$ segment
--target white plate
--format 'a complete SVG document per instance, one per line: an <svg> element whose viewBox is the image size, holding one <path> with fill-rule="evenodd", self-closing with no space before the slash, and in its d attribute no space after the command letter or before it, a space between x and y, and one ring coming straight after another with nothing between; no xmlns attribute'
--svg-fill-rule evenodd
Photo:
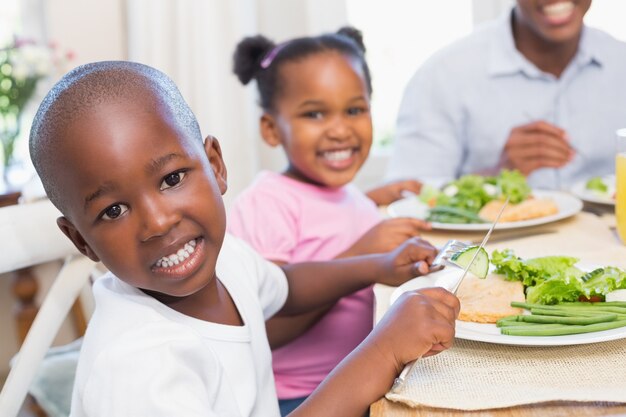
<svg viewBox="0 0 626 417"><path fill-rule="evenodd" d="M556 214L528 220L509 222L500 222L496 227L497 230L513 229L540 225L564 219L573 215L581 211L583 205L580 199L568 193L553 191L532 190L532 194L538 198L551 198L559 208ZM428 213L428 206L415 197L408 197L391 203L387 208L388 214L392 217L414 217L424 219ZM432 229L462 231L486 231L491 227L491 222L483 223L478 223L460 224L433 222Z"/></svg>
<svg viewBox="0 0 626 417"><path fill-rule="evenodd" d="M572 335L554 336L518 336L502 335L495 324L490 324L467 322L456 320L456 338L498 344L532 346L555 346L570 345L594 343L626 338L626 327L596 332ZM454 267L446 267L445 269L428 275L410 280L395 289L390 298L391 305L403 292L429 287L442 287L449 289L457 282L463 271ZM576 265L582 270L593 270L594 266Z"/></svg>
<svg viewBox="0 0 626 417"><path fill-rule="evenodd" d="M586 186L587 180L581 181L574 184L571 189L572 193L584 201L594 203L611 205L615 205L615 201L613 197L615 190L615 175L608 175L602 177L603 182L609 187L607 193L600 193L596 191L587 189Z"/></svg>

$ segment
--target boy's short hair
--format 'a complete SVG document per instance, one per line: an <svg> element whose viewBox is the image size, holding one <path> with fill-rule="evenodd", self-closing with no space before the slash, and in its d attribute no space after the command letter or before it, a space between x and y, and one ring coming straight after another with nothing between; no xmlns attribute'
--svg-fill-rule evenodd
<svg viewBox="0 0 626 417"><path fill-rule="evenodd" d="M196 137L201 141L202 137L196 118L173 81L162 72L146 65L125 61L102 61L79 66L68 73L53 86L40 105L33 122L29 140L30 157L48 196L54 205L65 215L65 200L63 192L56 184L55 177L56 170L68 167L59 167L55 160L56 147L61 139L64 131L69 125L86 112L89 112L103 103L130 101L143 104L148 111L162 105L169 110L179 125L191 137Z"/></svg>

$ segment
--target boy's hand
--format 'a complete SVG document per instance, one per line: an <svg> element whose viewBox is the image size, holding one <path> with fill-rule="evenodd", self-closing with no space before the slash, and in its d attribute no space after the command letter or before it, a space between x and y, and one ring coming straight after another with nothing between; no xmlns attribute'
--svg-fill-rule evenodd
<svg viewBox="0 0 626 417"><path fill-rule="evenodd" d="M407 191L417 194L420 193L422 186L421 182L414 180L403 180L389 183L371 190L365 194L378 205L387 205L403 197L402 192Z"/></svg>
<svg viewBox="0 0 626 417"><path fill-rule="evenodd" d="M393 250L408 239L419 235L422 230L431 230L430 223L414 218L394 218L382 221L368 231L356 242L338 257L344 257L364 255L376 253L385 253Z"/></svg>
<svg viewBox="0 0 626 417"><path fill-rule="evenodd" d="M322 415L343 416L364 415L369 405L384 395L391 387L394 380L406 364L420 357L434 355L452 346L455 333L454 325L460 309L459 301L454 295L441 288L428 288L404 294L397 300L380 322L362 343L340 363L304 403L289 416Z"/></svg>
<svg viewBox="0 0 626 417"><path fill-rule="evenodd" d="M368 338L378 351L383 354L386 360L392 362L397 375L406 364L420 357L434 355L452 346L455 333L455 322L460 310L460 304L458 298L443 288L426 288L421 290L408 292L402 295L392 306Z"/></svg>
<svg viewBox="0 0 626 417"><path fill-rule="evenodd" d="M420 238L411 238L406 241L396 249L388 254L382 255L383 268L380 278L377 282L388 285L397 286L412 278L432 272L430 267L439 250L428 242Z"/></svg>

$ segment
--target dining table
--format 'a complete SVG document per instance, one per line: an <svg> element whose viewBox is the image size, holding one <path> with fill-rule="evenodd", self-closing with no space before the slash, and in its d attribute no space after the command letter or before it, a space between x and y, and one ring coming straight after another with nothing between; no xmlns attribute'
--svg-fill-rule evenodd
<svg viewBox="0 0 626 417"><path fill-rule="evenodd" d="M610 401L589 399L582 401L569 399L561 400L546 401L533 398L524 398L508 406L497 398L490 398L489 393L493 386L474 378L469 370L463 374L464 381L456 381L447 388L446 381L439 383L437 374L432 375L434 390L444 393L436 407L421 398L411 398L411 388L422 389L419 377L407 378L405 385L418 384L413 387L408 387L404 396L388 394L371 405L370 417L398 417L421 416L449 417L462 416L498 417L511 416L587 416L626 415L626 385L618 388L618 395L623 389L623 397ZM500 230L496 227L486 246L487 251L512 249L518 257L529 258L550 255L560 255L576 257L583 263L595 265L609 265L626 268L626 247L616 234L614 207L610 205L585 204L583 211L563 220L524 228ZM595 357L600 359L602 349L610 350L617 359L610 366L616 369L583 368L585 362L581 363L580 375L599 372L608 375L612 372L618 372L626 377L626 354L622 359L621 352L626 352L626 339L571 346L542 348L510 346L457 339L449 352L459 355L472 354L489 356L494 351L507 357L510 348L512 360L519 360L522 364L526 358L520 358L515 355L533 355L533 349L541 349L542 354L548 352L558 356L561 349L568 354L587 353L592 364ZM431 230L422 232L422 237L441 248L450 238L479 244L486 231ZM376 303L375 320L379 321L389 307L395 288L377 284L374 289ZM474 401L459 402L457 398L463 390L478 392ZM501 381L506 381L508 374L500 375ZM566 367L576 368L576 364L566 363ZM610 375L606 386L612 388ZM481 406L481 402L498 406ZM445 359L441 359L439 365L446 365ZM447 350L432 358L446 354ZM421 375L429 375L426 370ZM481 401L483 391L485 401ZM460 368L465 364L459 361Z"/></svg>

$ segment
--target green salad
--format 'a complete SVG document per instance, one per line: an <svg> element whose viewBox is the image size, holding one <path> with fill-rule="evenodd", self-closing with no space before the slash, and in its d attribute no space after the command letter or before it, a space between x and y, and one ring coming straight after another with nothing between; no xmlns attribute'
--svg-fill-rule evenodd
<svg viewBox="0 0 626 417"><path fill-rule="evenodd" d="M609 191L609 187L608 186L604 181L602 177L591 177L586 183L585 188L588 190L597 192L601 194L605 194Z"/></svg>
<svg viewBox="0 0 626 417"><path fill-rule="evenodd" d="M446 185L440 190L433 187L424 186L419 196L420 200L429 205L430 209L427 220L434 222L447 223L484 223L477 213L488 203L493 200L509 198L510 203L515 204L522 202L531 194L531 189L523 175L518 171L503 170L498 176L465 175Z"/></svg>
<svg viewBox="0 0 626 417"><path fill-rule="evenodd" d="M504 275L505 279L512 281L521 281L525 289L527 303L548 305L566 302L573 302L581 300L593 300L602 301L607 294L618 289L626 289L626 271L616 267L610 266L599 268L586 273L574 265L578 262L578 258L563 256L548 256L528 259L524 260L516 255L511 249L501 251L495 250L491 257L491 262L495 267L494 273Z"/></svg>
<svg viewBox="0 0 626 417"><path fill-rule="evenodd" d="M494 251L491 257L491 262L495 267L495 273L503 275L507 280L523 282L527 302L512 302L511 306L525 309L528 313L509 316L499 319L496 323L502 334L513 336L561 336L609 330L626 326L626 301L605 301L605 296L615 290L626 289L626 271L616 267L610 266L595 269L589 272L584 272L576 266L578 258L563 256L547 256L523 260L516 256L512 250L507 249L502 251Z"/></svg>

